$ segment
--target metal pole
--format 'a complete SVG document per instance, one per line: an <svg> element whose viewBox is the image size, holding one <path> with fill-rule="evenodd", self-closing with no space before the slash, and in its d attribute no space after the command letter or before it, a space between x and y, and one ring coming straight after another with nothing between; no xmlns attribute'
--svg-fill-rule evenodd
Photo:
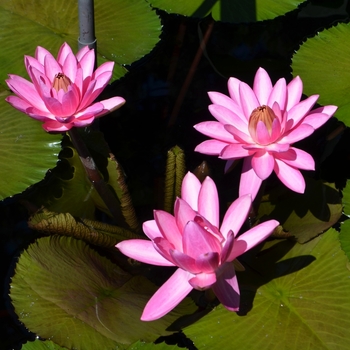
<svg viewBox="0 0 350 350"><path fill-rule="evenodd" d="M95 50L95 56L96 58L97 40L95 36L94 15L94 0L78 0L79 24L79 29L78 48L80 49L85 46L89 46L89 48Z"/></svg>

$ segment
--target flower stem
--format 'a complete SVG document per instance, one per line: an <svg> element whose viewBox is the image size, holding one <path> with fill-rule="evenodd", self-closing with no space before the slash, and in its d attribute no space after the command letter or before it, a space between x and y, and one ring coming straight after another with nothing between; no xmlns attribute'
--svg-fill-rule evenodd
<svg viewBox="0 0 350 350"><path fill-rule="evenodd" d="M116 222L123 222L123 218L120 210L120 206L117 198L111 191L107 184L102 177L89 151L76 128L73 128L68 131L71 140L77 152L88 177L97 192L101 198L104 202L107 208L110 212Z"/></svg>

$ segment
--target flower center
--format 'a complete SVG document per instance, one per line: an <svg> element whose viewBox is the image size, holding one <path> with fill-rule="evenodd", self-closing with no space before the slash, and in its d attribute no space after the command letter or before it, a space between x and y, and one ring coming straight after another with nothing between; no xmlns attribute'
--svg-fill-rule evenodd
<svg viewBox="0 0 350 350"><path fill-rule="evenodd" d="M61 89L63 89L65 93L66 92L68 91L68 88L71 84L71 82L69 78L62 73L58 73L57 75L56 73L53 83L53 87L57 92Z"/></svg>
<svg viewBox="0 0 350 350"><path fill-rule="evenodd" d="M276 116L272 109L269 106L263 105L253 110L253 111L250 116L249 121L248 128L251 135L255 135L258 122L261 121L264 123L270 135L271 135L272 128L272 124L276 117Z"/></svg>

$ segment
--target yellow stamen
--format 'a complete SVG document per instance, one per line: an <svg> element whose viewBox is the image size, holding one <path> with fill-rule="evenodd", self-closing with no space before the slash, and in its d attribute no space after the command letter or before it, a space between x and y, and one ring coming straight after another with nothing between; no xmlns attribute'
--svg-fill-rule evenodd
<svg viewBox="0 0 350 350"><path fill-rule="evenodd" d="M265 125L269 133L270 134L271 134L272 128L272 124L276 117L275 113L273 111L269 106L263 105L253 110L253 111L250 116L249 121L248 127L249 131L251 134L255 134L257 125L259 121L262 121Z"/></svg>
<svg viewBox="0 0 350 350"><path fill-rule="evenodd" d="M53 88L58 92L61 89L63 89L65 93L66 92L68 91L68 88L71 84L71 82L69 78L62 73L59 73L55 75L55 76L53 84Z"/></svg>

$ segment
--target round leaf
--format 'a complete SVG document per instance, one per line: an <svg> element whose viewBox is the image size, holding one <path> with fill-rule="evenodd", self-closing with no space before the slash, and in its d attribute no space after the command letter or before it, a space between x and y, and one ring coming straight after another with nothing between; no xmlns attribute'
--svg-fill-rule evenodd
<svg viewBox="0 0 350 350"><path fill-rule="evenodd" d="M240 316L220 306L194 324L185 329L184 333L193 340L197 349L226 349L228 343L232 349L269 349L347 349L350 341L350 300L349 296L350 284L349 271L346 266L347 260L339 245L338 233L332 229L323 235L304 245L296 244L286 241L276 241L260 254L259 258L249 260L250 266L238 276L241 292L241 311Z"/></svg>
<svg viewBox="0 0 350 350"><path fill-rule="evenodd" d="M55 167L57 160L57 156L61 149L61 140L62 136L59 134L54 135L46 133L41 127L41 123L16 110L1 98L0 101L0 113L1 127L0 146L1 150L0 155L0 199L20 193L30 186L42 180L49 169Z"/></svg>
<svg viewBox="0 0 350 350"><path fill-rule="evenodd" d="M71 238L53 236L41 238L22 253L16 266L15 274L12 279L10 295L16 312L20 320L28 329L42 337L65 347L85 350L108 349L116 349L123 344L130 344L140 339L147 341L153 341L160 335L167 335L166 329L182 312L193 312L192 304L186 301L176 310L161 319L154 322L141 322L140 317L144 306L156 289L154 285L143 277L134 277L122 271L119 267L97 253L82 241Z"/></svg>
<svg viewBox="0 0 350 350"><path fill-rule="evenodd" d="M303 81L304 85L304 93L308 95L316 94L320 95L318 102L323 105L331 104L339 107L336 113L336 117L348 125L350 125L350 100L349 96L350 82L350 48L348 41L350 34L350 26L347 24L338 24L338 25L322 32L305 42L296 53L293 58L292 67L294 76L299 75Z"/></svg>
<svg viewBox="0 0 350 350"><path fill-rule="evenodd" d="M238 23L243 22L253 22L263 20L271 19L284 14L297 8L298 5L304 1L297 0L283 0L279 1L271 0L260 0L252 1L230 0L209 1L201 0L179 0L175 1L171 0L149 0L152 6L166 11L169 13L175 13L187 16L200 17L205 17L211 13L213 18L218 21Z"/></svg>
<svg viewBox="0 0 350 350"><path fill-rule="evenodd" d="M1 46L0 57L1 64L0 73L1 84L6 87L4 80L9 72L23 76L25 72L23 61L24 55L34 55L35 47L39 45L49 50L55 56L64 40L74 49L77 45L79 33L78 16L78 1L44 0L2 0L0 8L0 30L1 34L0 41ZM114 69L114 79L120 78L127 72L122 65L131 63L149 53L158 41L161 28L160 20L156 14L145 1L135 0L102 0L95 2L95 29L97 40L98 61L99 65L106 60L114 60L117 64Z"/></svg>

